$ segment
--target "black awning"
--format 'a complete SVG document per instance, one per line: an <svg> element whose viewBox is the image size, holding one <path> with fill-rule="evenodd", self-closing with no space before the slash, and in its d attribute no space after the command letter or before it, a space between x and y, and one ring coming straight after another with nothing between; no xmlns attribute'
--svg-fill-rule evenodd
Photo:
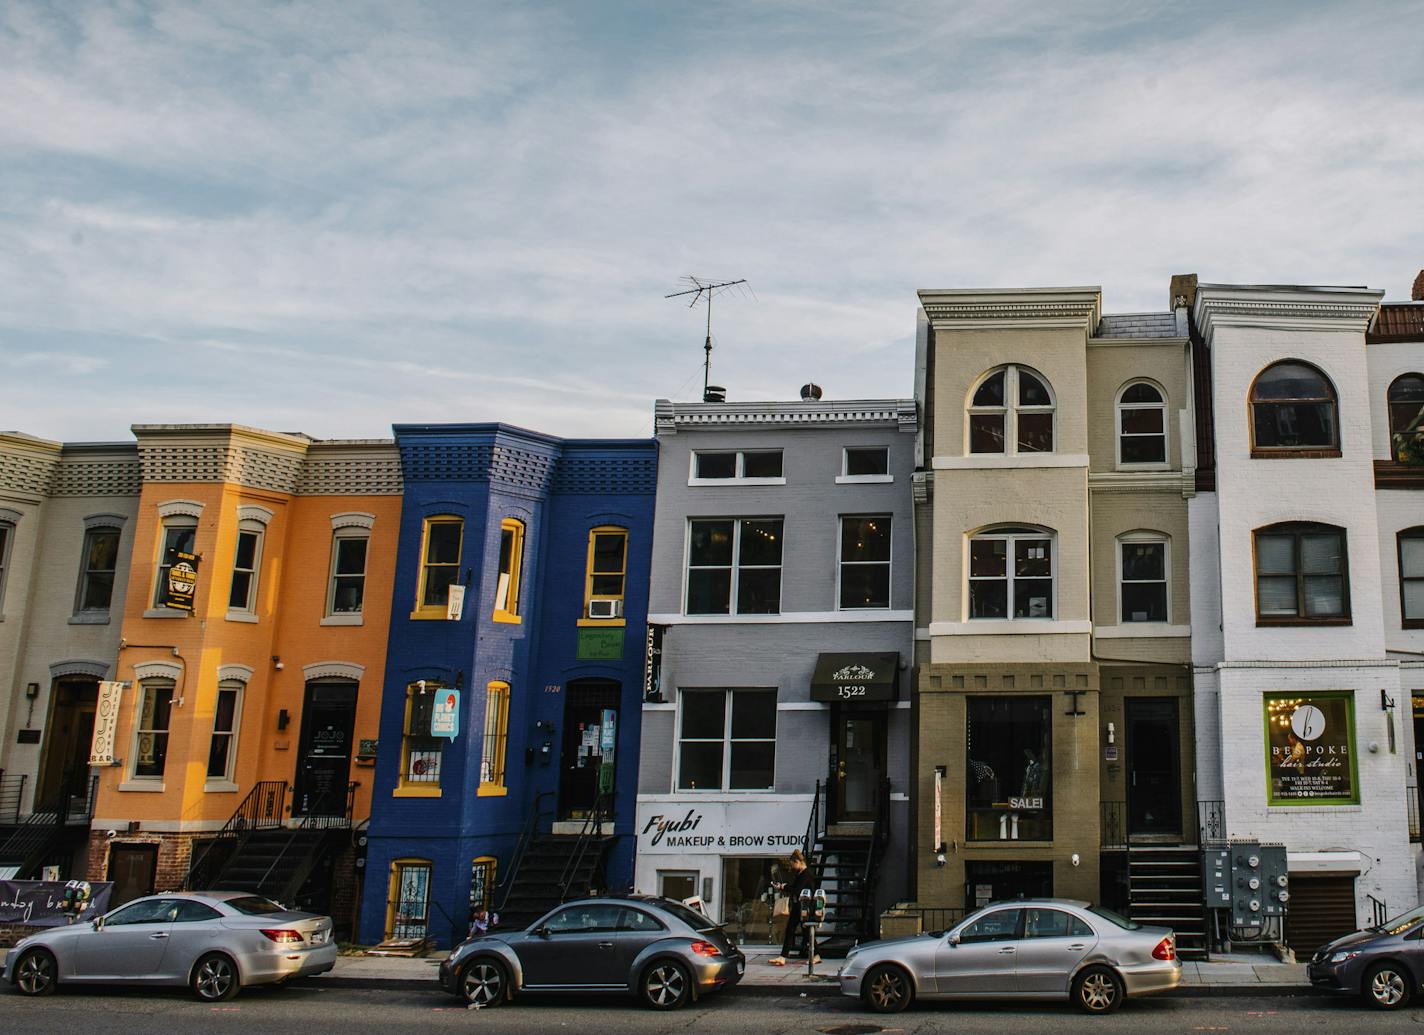
<svg viewBox="0 0 1424 1035"><path fill-rule="evenodd" d="M819 701L864 702L885 702L897 700L898 694L899 653L820 653L811 681L811 699Z"/></svg>

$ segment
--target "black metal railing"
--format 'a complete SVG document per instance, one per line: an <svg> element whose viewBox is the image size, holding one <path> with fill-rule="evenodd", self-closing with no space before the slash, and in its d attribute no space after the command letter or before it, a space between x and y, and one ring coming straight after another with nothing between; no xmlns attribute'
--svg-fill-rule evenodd
<svg viewBox="0 0 1424 1035"><path fill-rule="evenodd" d="M878 791L876 814L873 822L871 839L861 883L862 893L858 929L862 936L872 937L875 930L875 896L878 866L889 841L891 820L891 781L882 778Z"/></svg>
<svg viewBox="0 0 1424 1035"><path fill-rule="evenodd" d="M822 818L825 811L823 804L829 785L817 780L812 804L802 848L803 857L809 862L823 832Z"/></svg>
<svg viewBox="0 0 1424 1035"><path fill-rule="evenodd" d="M194 856L183 884L184 890L200 890L211 886L233 854L250 833L256 830L279 828L284 823L287 786L286 781L262 781L257 783L239 805L227 822L208 842L201 853Z"/></svg>
<svg viewBox="0 0 1424 1035"><path fill-rule="evenodd" d="M1100 848L1107 850L1125 850L1128 846L1127 810L1125 801L1101 801L1100 806Z"/></svg>
<svg viewBox="0 0 1424 1035"><path fill-rule="evenodd" d="M1387 921L1390 918L1386 901L1377 898L1373 895L1367 893L1367 897L1371 905L1372 913L1372 925L1378 927L1383 926Z"/></svg>
<svg viewBox="0 0 1424 1035"><path fill-rule="evenodd" d="M0 768L0 823L11 824L18 824L20 820L20 808L27 782L27 774L13 775Z"/></svg>
<svg viewBox="0 0 1424 1035"><path fill-rule="evenodd" d="M1411 842L1417 843L1421 841L1420 804L1418 787L1406 787L1406 808L1409 838Z"/></svg>
<svg viewBox="0 0 1424 1035"><path fill-rule="evenodd" d="M585 819L583 827L566 863L558 883L561 901L566 901L570 897L570 887L586 860L595 840L601 839L604 820L611 807L612 795L605 793L600 793L595 800L593 809Z"/></svg>
<svg viewBox="0 0 1424 1035"><path fill-rule="evenodd" d="M1199 844L1226 840L1227 833L1224 801L1217 800L1213 801L1197 801L1197 810Z"/></svg>
<svg viewBox="0 0 1424 1035"><path fill-rule="evenodd" d="M0 862L15 866L14 876L20 880L37 870L62 842L69 828L87 825L92 817L97 791L98 775L86 772L69 774L58 792L37 806L0 846Z"/></svg>
<svg viewBox="0 0 1424 1035"><path fill-rule="evenodd" d="M921 922L921 932L942 932L952 927L965 917L966 909L956 907L928 907L910 906L896 910L919 915Z"/></svg>
<svg viewBox="0 0 1424 1035"><path fill-rule="evenodd" d="M299 829L311 830L318 829L347 829L351 828L356 788L360 786L359 782L354 781L347 784L343 798L333 794L328 790L319 795L314 803L309 806L299 825Z"/></svg>
<svg viewBox="0 0 1424 1035"><path fill-rule="evenodd" d="M542 806L545 799L553 797L554 791L545 791L536 795L527 816L514 850L496 886L497 904L496 911L504 911L510 894L516 882L517 875L531 841L538 833L544 811Z"/></svg>

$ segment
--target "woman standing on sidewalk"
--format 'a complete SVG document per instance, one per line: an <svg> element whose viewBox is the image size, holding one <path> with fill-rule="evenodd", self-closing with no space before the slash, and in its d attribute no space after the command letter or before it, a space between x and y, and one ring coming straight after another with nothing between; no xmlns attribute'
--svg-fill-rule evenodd
<svg viewBox="0 0 1424 1035"><path fill-rule="evenodd" d="M772 966L785 966L799 937L805 945L805 933L802 926L801 895L803 891L812 891L813 879L801 850L793 850L787 866L791 874L790 882L773 884L773 888L789 897L789 910L781 954L767 961ZM821 959L817 958L812 962L819 963Z"/></svg>

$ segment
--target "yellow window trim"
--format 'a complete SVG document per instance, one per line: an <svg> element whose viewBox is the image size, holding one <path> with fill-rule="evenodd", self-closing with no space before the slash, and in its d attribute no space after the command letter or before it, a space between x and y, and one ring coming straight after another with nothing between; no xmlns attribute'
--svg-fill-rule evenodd
<svg viewBox="0 0 1424 1035"><path fill-rule="evenodd" d="M405 732L409 727L413 700L418 691L415 684L408 684L406 688L406 698L402 729L400 757L400 769L398 775L398 783L392 792L392 797L416 797L433 798L441 796L441 787L438 781L434 784L409 782L406 775L409 771L410 753L409 735ZM427 690L435 691L441 688L440 684L427 681Z"/></svg>
<svg viewBox="0 0 1424 1035"><path fill-rule="evenodd" d="M483 730L482 744L481 769L485 769L485 753L492 751L493 756L488 770L499 773L499 780L482 780L477 789L477 796L501 796L507 794L506 779L508 721L511 699L511 690L508 682L497 680L488 683L486 690L486 713ZM497 709L492 716L490 712L491 706Z"/></svg>
<svg viewBox="0 0 1424 1035"><path fill-rule="evenodd" d="M585 591L582 615L576 625L607 628L627 626L625 618L604 619L588 618L591 599L593 599L593 586L595 575L620 575L623 580L623 592L613 596L600 595L600 599L626 600L627 557L629 532L626 527L614 525L602 525L590 529L587 541ZM620 534L623 539L622 565L618 571L594 572L595 543L598 535Z"/></svg>
<svg viewBox="0 0 1424 1035"><path fill-rule="evenodd" d="M442 796L442 789L437 786L427 786L411 784L398 786L392 790L392 797L401 798L438 798Z"/></svg>
<svg viewBox="0 0 1424 1035"><path fill-rule="evenodd" d="M605 628L622 627L626 626L626 619L622 618L610 619L599 619L579 618L575 624L579 627L592 627Z"/></svg>
<svg viewBox="0 0 1424 1035"><path fill-rule="evenodd" d="M392 935L399 896L399 879L400 871L403 867L424 866L430 870L430 883L433 884L434 866L431 860L420 858L407 857L391 860L388 883L388 890L384 937L389 939ZM429 898L427 898L427 926L428 924Z"/></svg>
<svg viewBox="0 0 1424 1035"><path fill-rule="evenodd" d="M457 559L454 565L458 579L459 559L462 555L463 545L464 519L457 515L433 515L424 519L419 559L418 582L414 608L411 613L411 619L419 620L445 619L449 608L443 605L424 605L428 563L427 556L431 527L437 524L457 524L460 529L460 541L457 547Z"/></svg>
<svg viewBox="0 0 1424 1035"><path fill-rule="evenodd" d="M500 796L506 796L509 790L504 785L489 783L481 783L477 790L477 797Z"/></svg>
<svg viewBox="0 0 1424 1035"><path fill-rule="evenodd" d="M493 621L506 624L523 624L520 612L520 596L522 588L522 558L525 527L523 522L514 518L505 518L500 522L501 545L505 531L513 533L509 562L510 567L508 584L505 599L514 603L513 610L495 606L492 617ZM505 574L502 568L497 571L497 582L496 599L498 599L498 578Z"/></svg>

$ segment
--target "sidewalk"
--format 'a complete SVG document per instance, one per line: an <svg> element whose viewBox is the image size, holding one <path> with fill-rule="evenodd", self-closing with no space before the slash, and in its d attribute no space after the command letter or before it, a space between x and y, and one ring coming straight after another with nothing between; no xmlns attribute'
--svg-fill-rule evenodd
<svg viewBox="0 0 1424 1035"><path fill-rule="evenodd" d="M1244 954L1214 957L1210 962L1184 961L1182 985L1172 994L1184 996L1250 995L1296 995L1317 994L1306 978L1304 964L1282 964L1268 957ZM361 956L340 956L332 972L306 980L335 987L406 988L419 985L435 990L442 952L420 959ZM804 959L776 968L766 962L778 951L770 947L743 947L747 958L747 973L738 987L739 992L760 995L838 995L836 973L842 961L828 958L815 968L815 975L808 978Z"/></svg>

